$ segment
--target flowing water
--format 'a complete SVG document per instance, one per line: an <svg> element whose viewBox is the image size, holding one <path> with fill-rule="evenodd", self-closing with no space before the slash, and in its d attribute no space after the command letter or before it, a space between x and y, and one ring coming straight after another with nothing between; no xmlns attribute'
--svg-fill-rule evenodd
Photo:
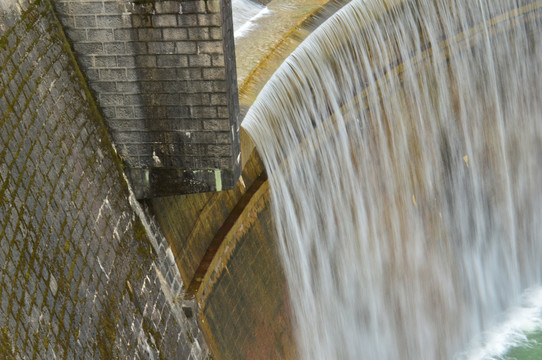
<svg viewBox="0 0 542 360"><path fill-rule="evenodd" d="M249 0L232 0L232 11L234 30L234 37L241 37L245 35L255 27L253 20L263 16L268 16L271 12L264 6L256 2Z"/></svg>
<svg viewBox="0 0 542 360"><path fill-rule="evenodd" d="M542 307L542 61L542 1L498 0L355 0L319 28L286 60L264 89L242 123L253 138L268 171L276 229L291 298L297 344L301 359L514 359L540 359Z"/></svg>

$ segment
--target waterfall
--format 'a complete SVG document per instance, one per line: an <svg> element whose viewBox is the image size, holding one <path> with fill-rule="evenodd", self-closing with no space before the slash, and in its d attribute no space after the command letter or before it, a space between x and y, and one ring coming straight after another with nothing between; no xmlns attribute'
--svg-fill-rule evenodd
<svg viewBox="0 0 542 360"><path fill-rule="evenodd" d="M489 337L483 335L502 321L507 310L518 304L524 292L541 285L542 265L542 20L542 0L354 0L319 28L285 61L260 94L242 123L256 144L268 172L277 236L290 293L297 345L301 359L401 359L426 360L462 358L469 347L484 346Z"/></svg>

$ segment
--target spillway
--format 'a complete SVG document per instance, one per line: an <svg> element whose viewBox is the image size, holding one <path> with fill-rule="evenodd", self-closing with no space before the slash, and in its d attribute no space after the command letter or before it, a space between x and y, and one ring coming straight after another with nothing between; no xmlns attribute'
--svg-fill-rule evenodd
<svg viewBox="0 0 542 360"><path fill-rule="evenodd" d="M252 105L242 125L255 142L268 173L277 236L291 299L297 345L301 359L454 359L490 358L503 353L476 352L493 342L490 332L505 322L506 315L541 284L542 234L542 48L542 1L482 0L418 0L390 1L354 0L317 30L285 61Z"/></svg>

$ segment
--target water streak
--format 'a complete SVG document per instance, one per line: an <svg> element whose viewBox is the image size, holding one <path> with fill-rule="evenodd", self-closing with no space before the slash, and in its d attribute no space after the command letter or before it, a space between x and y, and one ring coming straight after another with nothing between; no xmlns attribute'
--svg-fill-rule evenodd
<svg viewBox="0 0 542 360"><path fill-rule="evenodd" d="M271 11L259 3L249 0L232 0L232 11L234 27L234 35L236 38L245 36L249 32L255 27L254 21L261 17L270 15Z"/></svg>
<svg viewBox="0 0 542 360"><path fill-rule="evenodd" d="M464 353L468 346L483 346L490 339L479 335L498 324L506 309L519 303L523 290L540 284L542 251L542 59L542 1L529 0L452 0L354 1L311 35L276 72L248 113L243 125L254 139L269 175L273 210L284 267L290 291L299 351L302 359L451 359Z"/></svg>

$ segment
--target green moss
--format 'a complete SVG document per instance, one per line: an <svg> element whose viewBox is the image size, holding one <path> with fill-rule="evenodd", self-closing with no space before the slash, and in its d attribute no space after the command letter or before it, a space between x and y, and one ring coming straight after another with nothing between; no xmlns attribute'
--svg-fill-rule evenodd
<svg viewBox="0 0 542 360"><path fill-rule="evenodd" d="M149 241L146 229L138 217L133 223L133 237L137 243L137 254L144 259L149 259L153 260L155 258L155 254L154 250Z"/></svg>
<svg viewBox="0 0 542 360"><path fill-rule="evenodd" d="M99 350L102 359L112 359L119 358L115 347L116 336L117 337L116 327L119 320L120 312L117 306L117 302L116 298L113 294L112 296L106 297L106 301L98 319L97 333L96 337L98 350Z"/></svg>
<svg viewBox="0 0 542 360"><path fill-rule="evenodd" d="M163 356L162 354L156 346L162 342L162 337L160 333L155 331L154 330L151 325L149 319L145 318L144 317L142 325L144 332L154 340L153 342L149 342L149 346L153 348L156 352L158 355L160 360L166 360Z"/></svg>
<svg viewBox="0 0 542 360"><path fill-rule="evenodd" d="M196 341L195 340L189 330L186 330L186 336L188 341L192 344Z"/></svg>
<svg viewBox="0 0 542 360"><path fill-rule="evenodd" d="M10 360L15 358L15 354L13 351L13 347L9 334L9 329L5 327L4 327L0 329L0 360Z"/></svg>

